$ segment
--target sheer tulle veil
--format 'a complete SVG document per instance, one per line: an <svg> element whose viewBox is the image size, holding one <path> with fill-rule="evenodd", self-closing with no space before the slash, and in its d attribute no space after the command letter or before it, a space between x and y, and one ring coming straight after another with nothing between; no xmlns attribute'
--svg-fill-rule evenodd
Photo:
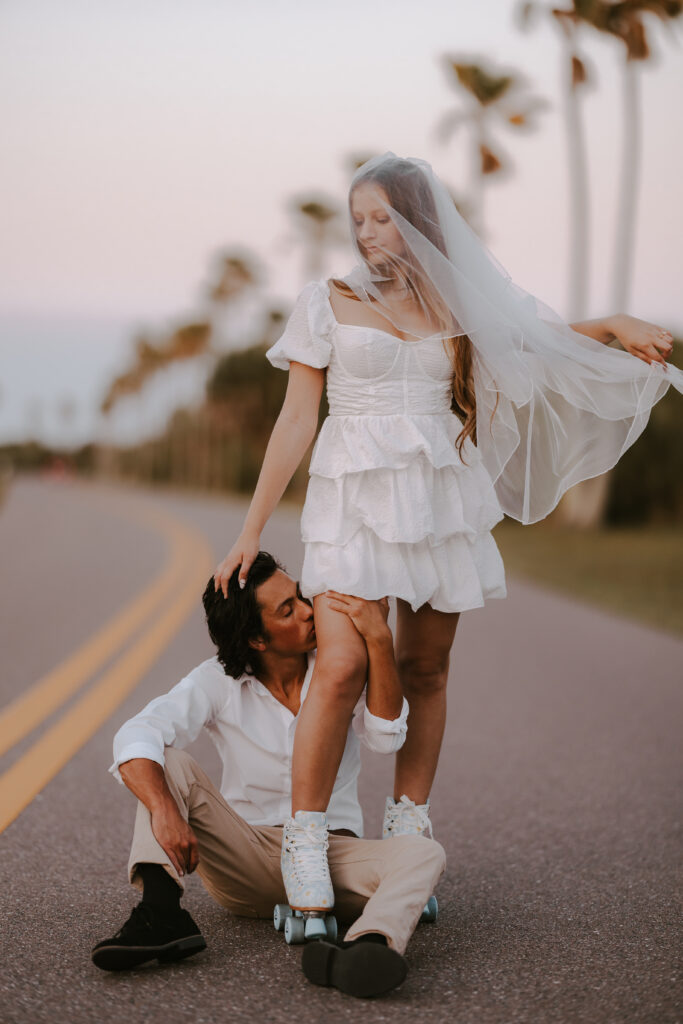
<svg viewBox="0 0 683 1024"><path fill-rule="evenodd" d="M366 303L409 339L415 333L414 315L409 319L395 299L397 281L424 307L426 318L445 339L465 336L470 347L472 380L476 402L476 442L504 512L526 524L544 519L571 485L609 470L645 428L651 409L671 385L683 393L683 373L672 366L650 365L624 351L608 347L576 332L546 304L518 286L460 215L450 194L427 162L387 152L361 165L352 179L350 197L360 184L390 219L400 236L401 245L375 251L372 259L357 238L356 224L349 208L350 232L358 263L343 280L358 300Z"/></svg>

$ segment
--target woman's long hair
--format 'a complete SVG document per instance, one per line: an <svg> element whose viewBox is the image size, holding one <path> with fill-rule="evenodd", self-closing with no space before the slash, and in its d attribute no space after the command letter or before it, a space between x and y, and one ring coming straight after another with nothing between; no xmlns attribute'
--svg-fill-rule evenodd
<svg viewBox="0 0 683 1024"><path fill-rule="evenodd" d="M396 158L389 164L370 169L355 180L349 195L349 211L355 189L362 184L374 182L385 191L390 206L429 240L445 257L449 255L440 229L432 195L427 179L408 161ZM453 335L443 341L453 364L452 391L452 409L462 421L462 429L456 440L456 449L462 455L462 446L468 436L476 443L476 401L473 377L472 346L467 334ZM389 278L401 280L438 329L446 332L454 330L454 318L409 248L401 260L405 270L392 261L386 269ZM349 298L357 298L352 289L342 280L333 279L333 283L339 292ZM362 243L356 240L361 254L371 268Z"/></svg>

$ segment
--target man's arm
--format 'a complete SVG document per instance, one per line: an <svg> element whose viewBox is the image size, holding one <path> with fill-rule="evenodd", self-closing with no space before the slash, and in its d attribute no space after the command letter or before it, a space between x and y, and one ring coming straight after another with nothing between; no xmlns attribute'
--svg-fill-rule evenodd
<svg viewBox="0 0 683 1024"><path fill-rule="evenodd" d="M133 759L146 759L164 766L164 748L171 746L181 749L187 746L197 738L201 731L214 717L231 692L226 686L226 675L214 659L210 659L195 668L167 693L152 700L136 715L124 723L114 737L114 761L109 771L118 779L120 765Z"/></svg>
<svg viewBox="0 0 683 1024"><path fill-rule="evenodd" d="M173 865L180 876L194 871L199 861L197 840L192 830L183 818L167 784L163 768L157 762L144 758L135 758L120 764L119 769L122 780L135 796L143 803L150 813L152 830L157 840L169 857Z"/></svg>
<svg viewBox="0 0 683 1024"><path fill-rule="evenodd" d="M403 705L403 696L395 663L392 633L387 624L388 602L386 598L379 601L370 601L328 590L327 595L329 607L347 614L365 641L368 653L368 676L366 698L366 705L371 715L388 720L394 720L401 716Z"/></svg>
<svg viewBox="0 0 683 1024"><path fill-rule="evenodd" d="M180 875L194 870L197 865L197 841L191 829L184 820L168 787L164 774L165 748L171 746L182 748L194 740L226 701L226 677L213 658L194 669L169 692L155 699L121 727L114 738L114 762L109 770L125 784L150 812L153 833Z"/></svg>

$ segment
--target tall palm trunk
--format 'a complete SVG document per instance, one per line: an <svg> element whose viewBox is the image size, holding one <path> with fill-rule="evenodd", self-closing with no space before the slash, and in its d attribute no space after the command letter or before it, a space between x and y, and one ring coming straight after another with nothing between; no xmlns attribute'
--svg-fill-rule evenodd
<svg viewBox="0 0 683 1024"><path fill-rule="evenodd" d="M578 91L574 81L573 65L576 57L572 41L566 40L565 78L563 92L567 135L570 197L569 254L569 284L567 308L568 318L573 321L585 318L587 314L590 254L588 162L584 128L582 122Z"/></svg>
<svg viewBox="0 0 683 1024"><path fill-rule="evenodd" d="M470 117L471 129L470 176L468 199L470 225L479 237L483 237L484 227L483 195L484 191L484 176L482 170L482 164L481 149L485 142L484 133L484 109L480 104L475 103Z"/></svg>
<svg viewBox="0 0 683 1024"><path fill-rule="evenodd" d="M623 116L620 194L618 208L610 308L617 312L626 312L630 296L632 275L641 151L642 121L638 76L639 72L636 62L628 59L624 61L623 78Z"/></svg>
<svg viewBox="0 0 683 1024"><path fill-rule="evenodd" d="M574 69L576 57L573 39L565 37L566 54L563 96L567 132L570 198L570 220L569 283L566 319L570 322L585 319L587 314L590 255L588 158ZM602 488L600 477L580 483L569 489L560 501L554 519L561 524L575 527L592 525L595 515L595 496Z"/></svg>
<svg viewBox="0 0 683 1024"><path fill-rule="evenodd" d="M630 296L633 262L637 199L640 163L641 133L641 121L640 98L638 88L638 68L635 61L626 59L624 63L623 86L623 115L620 192L618 204L610 308L616 312L626 312ZM583 528L596 528L604 522L609 494L610 476L608 472L578 485L569 492L572 499L569 511L571 515L571 524Z"/></svg>

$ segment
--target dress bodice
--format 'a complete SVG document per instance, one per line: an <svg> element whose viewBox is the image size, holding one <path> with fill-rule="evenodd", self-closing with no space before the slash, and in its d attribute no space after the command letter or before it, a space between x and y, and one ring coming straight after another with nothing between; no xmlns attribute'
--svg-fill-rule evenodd
<svg viewBox="0 0 683 1024"><path fill-rule="evenodd" d="M438 415L450 412L451 399L452 363L443 340L437 336L411 341L404 341L381 329L339 323L335 320L332 332L333 344L327 371L327 390L330 416L393 415Z"/></svg>

